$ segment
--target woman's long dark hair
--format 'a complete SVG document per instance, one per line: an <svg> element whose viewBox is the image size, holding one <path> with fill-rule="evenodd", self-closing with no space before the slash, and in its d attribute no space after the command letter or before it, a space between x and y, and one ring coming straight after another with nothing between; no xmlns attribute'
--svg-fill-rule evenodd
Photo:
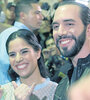
<svg viewBox="0 0 90 100"><path fill-rule="evenodd" d="M32 45L32 47L35 51L39 51L37 50L41 49L41 46L38 41L37 38L33 32L32 34L32 32L25 29L21 29L11 34L7 40L6 45L6 49L8 54L9 46L10 41L11 41L19 37L20 38L24 39L31 47ZM41 52L41 56L38 60L38 64L41 76L45 78L49 75L48 74L46 70L43 57L42 53ZM10 78L14 81L20 76L10 67L12 66L10 66L8 71L10 76L12 77Z"/></svg>

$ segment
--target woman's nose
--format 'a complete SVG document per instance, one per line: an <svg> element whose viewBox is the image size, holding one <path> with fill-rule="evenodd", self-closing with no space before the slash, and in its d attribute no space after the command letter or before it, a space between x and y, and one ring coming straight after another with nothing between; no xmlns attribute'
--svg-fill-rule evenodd
<svg viewBox="0 0 90 100"><path fill-rule="evenodd" d="M22 55L18 54L17 54L16 58L16 62L19 62L23 60L23 59Z"/></svg>

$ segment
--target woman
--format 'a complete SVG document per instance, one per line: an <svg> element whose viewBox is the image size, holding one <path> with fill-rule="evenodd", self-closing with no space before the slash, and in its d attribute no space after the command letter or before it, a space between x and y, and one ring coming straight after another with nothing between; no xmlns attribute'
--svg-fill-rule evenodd
<svg viewBox="0 0 90 100"><path fill-rule="evenodd" d="M41 47L35 35L31 32L27 30L23 29L22 29L20 30L19 30L10 35L6 43L6 49L9 56L11 67L10 65L9 73L11 77L13 82L9 83L5 85L1 86L1 93L3 89L2 98L0 100L32 100L33 97L33 100L53 100L54 93L57 86L57 84L53 82L52 82L47 78L45 68L43 61L43 59L41 53Z"/></svg>

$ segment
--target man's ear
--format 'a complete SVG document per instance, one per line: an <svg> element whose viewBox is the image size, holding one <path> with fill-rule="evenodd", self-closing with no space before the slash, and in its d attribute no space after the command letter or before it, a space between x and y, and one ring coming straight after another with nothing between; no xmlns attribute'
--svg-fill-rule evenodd
<svg viewBox="0 0 90 100"><path fill-rule="evenodd" d="M25 16L25 13L24 12L20 12L20 19L24 20Z"/></svg>
<svg viewBox="0 0 90 100"><path fill-rule="evenodd" d="M87 29L86 33L87 31L87 38L89 38L90 40L90 24L88 24Z"/></svg>

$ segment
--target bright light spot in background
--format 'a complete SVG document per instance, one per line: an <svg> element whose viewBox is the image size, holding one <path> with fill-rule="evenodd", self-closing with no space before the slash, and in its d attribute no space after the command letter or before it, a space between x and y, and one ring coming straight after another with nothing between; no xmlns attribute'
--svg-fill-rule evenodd
<svg viewBox="0 0 90 100"><path fill-rule="evenodd" d="M87 6L88 6L88 4L90 1L90 0L77 0L75 1L83 4Z"/></svg>

